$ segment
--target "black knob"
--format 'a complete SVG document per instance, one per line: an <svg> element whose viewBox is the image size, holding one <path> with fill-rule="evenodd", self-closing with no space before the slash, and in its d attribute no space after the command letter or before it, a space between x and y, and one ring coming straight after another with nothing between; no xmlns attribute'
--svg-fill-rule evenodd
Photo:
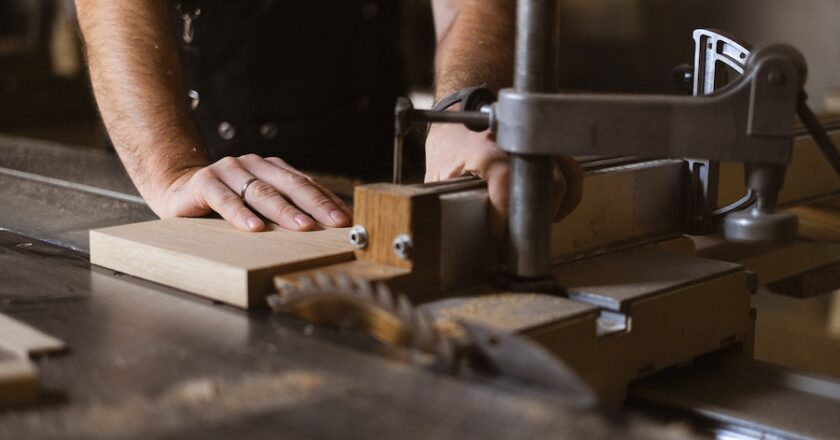
<svg viewBox="0 0 840 440"><path fill-rule="evenodd" d="M694 90L694 67L688 64L681 64L674 68L672 72L672 82L675 88L678 90L688 94L693 94Z"/></svg>

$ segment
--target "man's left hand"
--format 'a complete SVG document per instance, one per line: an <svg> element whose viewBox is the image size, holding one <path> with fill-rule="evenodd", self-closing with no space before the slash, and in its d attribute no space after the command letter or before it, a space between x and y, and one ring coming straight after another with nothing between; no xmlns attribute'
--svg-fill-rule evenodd
<svg viewBox="0 0 840 440"><path fill-rule="evenodd" d="M430 130L426 144L426 169L425 182L431 182L444 180L471 174L478 176L487 182L491 208L491 227L494 235L501 236L504 230L508 213L510 185L510 157L496 145L494 136L488 132L475 133L460 125L450 124L434 124ZM559 221L573 211L580 202L582 194L583 171L573 157L561 156L556 159L554 176L555 192L554 220Z"/></svg>

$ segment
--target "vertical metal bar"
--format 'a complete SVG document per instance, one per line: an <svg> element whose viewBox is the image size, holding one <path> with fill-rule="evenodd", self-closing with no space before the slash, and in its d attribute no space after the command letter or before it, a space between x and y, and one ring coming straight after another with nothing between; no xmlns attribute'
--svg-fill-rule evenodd
<svg viewBox="0 0 840 440"><path fill-rule="evenodd" d="M557 87L558 76L559 54L558 0L519 0L517 6L517 31L514 88L519 92L536 92L555 91Z"/></svg>
<svg viewBox="0 0 840 440"><path fill-rule="evenodd" d="M510 243L509 268L512 275L518 278L531 279L547 277L550 273L550 261L551 228L554 204L553 191L553 179L554 161L553 157L514 155L512 159L510 204L509 209L509 239Z"/></svg>
<svg viewBox="0 0 840 440"><path fill-rule="evenodd" d="M513 154L512 159L509 216L509 238L510 242L509 269L511 275L518 278L533 279L550 276L550 261L551 227L554 203L553 182L554 158L550 156L524 155ZM517 6L517 33L514 88L519 92L552 92L557 90L559 54L558 0L519 0Z"/></svg>
<svg viewBox="0 0 840 440"><path fill-rule="evenodd" d="M393 163L393 172L392 183L396 185L402 184L403 176L403 161L404 139L404 135L400 133L396 133L394 140Z"/></svg>

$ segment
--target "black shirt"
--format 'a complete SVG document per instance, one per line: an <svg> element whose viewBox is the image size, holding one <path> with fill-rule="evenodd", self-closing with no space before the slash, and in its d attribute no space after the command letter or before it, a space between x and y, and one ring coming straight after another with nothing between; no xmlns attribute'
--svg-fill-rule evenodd
<svg viewBox="0 0 840 440"><path fill-rule="evenodd" d="M334 0L312 1L248 0L202 0L175 2L172 9L178 37L192 111L206 150L212 161L225 156L251 153L279 157L300 169L364 177L381 177L390 174L393 133L393 109L396 97L405 90L399 46L399 2L395 0Z"/></svg>

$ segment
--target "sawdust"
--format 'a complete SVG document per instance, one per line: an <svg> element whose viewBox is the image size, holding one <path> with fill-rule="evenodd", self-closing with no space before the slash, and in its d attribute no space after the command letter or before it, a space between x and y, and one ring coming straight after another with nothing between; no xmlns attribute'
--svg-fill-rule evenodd
<svg viewBox="0 0 840 440"><path fill-rule="evenodd" d="M179 383L152 398L132 397L116 404L106 404L94 403L63 415L63 434L68 437L95 438L131 437L157 435L172 433L192 425L197 421L204 423L219 423L247 417L251 415L305 405L340 391L342 387L338 386L325 376L308 371L292 370L279 373L252 374L234 379L211 377L196 378Z"/></svg>
<svg viewBox="0 0 840 440"><path fill-rule="evenodd" d="M439 301L426 306L436 319L436 325L440 332L448 336L460 336L460 326L456 324L456 320L465 320L497 328L509 332L520 332L552 323L579 313L584 307L557 297L543 294L513 293L504 293L468 298L457 298Z"/></svg>

